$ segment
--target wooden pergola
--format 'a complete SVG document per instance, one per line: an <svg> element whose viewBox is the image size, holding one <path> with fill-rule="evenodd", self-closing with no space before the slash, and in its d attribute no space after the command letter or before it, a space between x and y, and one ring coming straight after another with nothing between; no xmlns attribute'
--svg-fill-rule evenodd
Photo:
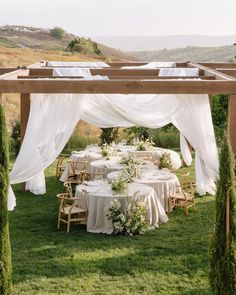
<svg viewBox="0 0 236 295"><path fill-rule="evenodd" d="M90 70L92 75L97 75L108 76L110 80L83 80L79 77L70 76L64 77L53 77L53 67L47 66L47 62L41 62L26 67L10 68L0 68L0 96L4 93L20 93L21 117L21 137L24 137L28 119L30 107L30 93L81 93L100 94L98 93L121 94L208 94L211 103L211 95L216 94L226 94L229 98L228 121L228 135L234 152L236 155L236 64L232 63L196 63L192 62L176 63L176 67L183 68L199 68L199 76L180 76L176 77L164 76L158 77L159 69L122 69L123 66L139 66L147 63L125 63L127 62L107 63L111 67L103 68L91 68Z"/></svg>

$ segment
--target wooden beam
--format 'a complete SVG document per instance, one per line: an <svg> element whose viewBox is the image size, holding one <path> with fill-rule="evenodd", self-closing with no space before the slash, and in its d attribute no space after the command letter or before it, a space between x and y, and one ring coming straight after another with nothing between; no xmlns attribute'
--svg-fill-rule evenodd
<svg viewBox="0 0 236 295"><path fill-rule="evenodd" d="M228 75L221 73L215 70L199 64L192 62L191 62L187 64L191 67L197 67L198 69L203 71L203 75L214 75L216 79L221 80L236 80L232 77Z"/></svg>
<svg viewBox="0 0 236 295"><path fill-rule="evenodd" d="M18 70L18 68L0 68L0 75L14 71Z"/></svg>
<svg viewBox="0 0 236 295"><path fill-rule="evenodd" d="M132 93L135 94L217 94L221 93L228 94L236 94L236 78L234 81L222 80L218 81L214 80L205 81L201 80L158 80L154 81L144 80L132 80L128 81L124 80L94 80L62 79L49 79L39 80L31 79L1 80L0 78L0 92L7 93L88 93L95 94L93 93L128 94Z"/></svg>
<svg viewBox="0 0 236 295"><path fill-rule="evenodd" d="M136 80L145 79L160 80L187 79L196 79L196 77L197 76L119 76L111 77L113 76L108 76L109 79L117 80L115 79L124 80ZM76 76L50 76L52 75L46 76L33 76L35 75L30 76L26 76L18 75L17 79L43 79L47 78L56 79L66 79L64 78L71 79L77 79L82 78L84 77ZM199 78L203 80L215 80L215 76L198 76L197 78Z"/></svg>
<svg viewBox="0 0 236 295"><path fill-rule="evenodd" d="M109 68L103 68L99 69L90 69L91 74L94 75L98 75L114 77L119 76L158 76L160 70L158 69L129 69ZM31 76L51 76L53 73L53 69L46 68L42 68L36 69L37 68L32 68L29 72L30 77ZM199 75L203 75L204 71L203 70L199 70Z"/></svg>
<svg viewBox="0 0 236 295"><path fill-rule="evenodd" d="M203 66L215 69L220 68L234 68L236 67L236 63L203 63L205 62L201 63L201 62L197 64L202 65L203 65Z"/></svg>
<svg viewBox="0 0 236 295"><path fill-rule="evenodd" d="M228 138L232 148L233 153L236 155L236 95L231 95L229 96L228 107Z"/></svg>
<svg viewBox="0 0 236 295"><path fill-rule="evenodd" d="M25 134L26 128L27 126L30 109L30 94L28 93L22 93L20 97L20 111L21 117L20 115L21 131L20 129L21 135L21 142L22 144Z"/></svg>
<svg viewBox="0 0 236 295"><path fill-rule="evenodd" d="M221 68L223 69L220 68L215 69L220 72L228 75L234 77L236 77L236 64L234 70L233 68L231 69Z"/></svg>

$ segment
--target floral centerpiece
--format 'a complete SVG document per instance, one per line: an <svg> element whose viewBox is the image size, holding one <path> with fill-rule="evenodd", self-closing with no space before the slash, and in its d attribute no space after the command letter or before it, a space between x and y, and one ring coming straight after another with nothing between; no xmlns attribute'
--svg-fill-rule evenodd
<svg viewBox="0 0 236 295"><path fill-rule="evenodd" d="M121 174L122 175L120 175L116 178L113 179L109 181L109 183L111 186L112 191L116 194L124 194L126 191L128 184L127 180L125 176Z"/></svg>
<svg viewBox="0 0 236 295"><path fill-rule="evenodd" d="M150 139L143 140L143 139L136 138L134 141L135 142L133 142L137 149L137 151L147 151L151 149L154 145L154 142Z"/></svg>
<svg viewBox="0 0 236 295"><path fill-rule="evenodd" d="M102 157L103 157L107 160L108 160L114 155L114 151L111 145L103 144L101 148L101 153Z"/></svg>
<svg viewBox="0 0 236 295"><path fill-rule="evenodd" d="M170 158L170 153L166 152L165 152L161 155L159 163L159 169L165 168L170 169L172 168L171 157Z"/></svg>
<svg viewBox="0 0 236 295"><path fill-rule="evenodd" d="M141 201L133 200L134 201L129 201L128 204L125 209L125 211L123 214L121 207L121 203L117 200L113 200L115 201L111 203L111 207L109 209L109 213L107 214L108 220L111 220L113 225L113 233L116 234L120 233L127 236L131 236L141 234L143 234L148 228L145 217L147 208L146 207L145 202Z"/></svg>
<svg viewBox="0 0 236 295"><path fill-rule="evenodd" d="M140 174L140 167L144 162L136 158L131 155L126 155L128 156L123 155L121 159L120 164L124 167L124 171L123 173L126 178L128 182L132 182L134 178L139 176Z"/></svg>

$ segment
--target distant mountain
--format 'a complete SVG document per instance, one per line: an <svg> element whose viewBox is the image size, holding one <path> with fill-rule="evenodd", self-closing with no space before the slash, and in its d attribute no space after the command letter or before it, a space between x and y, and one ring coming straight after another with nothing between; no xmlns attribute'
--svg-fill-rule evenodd
<svg viewBox="0 0 236 295"><path fill-rule="evenodd" d="M130 52L128 53L143 61L177 61L175 62L189 61L187 60L198 62L235 62L236 48L235 46L222 46L218 47L191 47L172 49L167 50L167 49L155 51L150 51Z"/></svg>
<svg viewBox="0 0 236 295"><path fill-rule="evenodd" d="M10 48L27 48L47 50L56 50L65 51L69 42L74 39L79 37L72 34L65 32L62 38L57 38L53 36L50 29L37 28L33 27L22 26L12 25L12 26L9 25L0 27L0 46ZM135 59L120 50L115 49L102 44L97 44L102 53L103 57L95 56L97 55L91 57L97 58L101 58L116 61L131 61Z"/></svg>
<svg viewBox="0 0 236 295"><path fill-rule="evenodd" d="M92 39L112 47L121 49L123 51L144 51L151 50L168 49L181 48L189 46L210 47L222 46L227 45L231 45L236 42L236 33L235 35L225 36L215 36L193 35L184 35L162 36L93 36Z"/></svg>

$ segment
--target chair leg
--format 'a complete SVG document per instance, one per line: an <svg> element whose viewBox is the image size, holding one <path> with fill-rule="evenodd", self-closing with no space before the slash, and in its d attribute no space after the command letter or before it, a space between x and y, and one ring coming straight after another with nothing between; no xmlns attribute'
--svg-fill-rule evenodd
<svg viewBox="0 0 236 295"><path fill-rule="evenodd" d="M188 216L188 205L186 205L185 208L185 215Z"/></svg>
<svg viewBox="0 0 236 295"><path fill-rule="evenodd" d="M57 229L61 228L60 227L60 219L61 215L59 210L58 218L58 222Z"/></svg>
<svg viewBox="0 0 236 295"><path fill-rule="evenodd" d="M70 229L70 224L71 220L70 222L70 216L68 216L67 230L67 233L69 233Z"/></svg>

